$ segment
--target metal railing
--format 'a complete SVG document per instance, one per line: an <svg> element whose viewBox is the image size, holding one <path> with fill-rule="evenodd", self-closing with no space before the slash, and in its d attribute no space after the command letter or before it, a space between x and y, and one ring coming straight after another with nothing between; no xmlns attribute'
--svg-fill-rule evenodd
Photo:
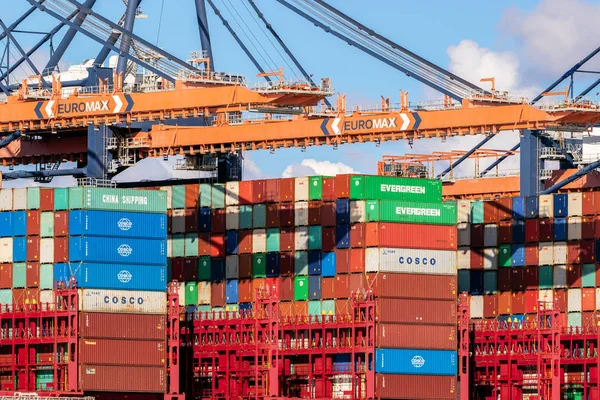
<svg viewBox="0 0 600 400"><path fill-rule="evenodd" d="M84 187L94 187L111 188L115 188L117 187L116 183L106 179L100 179L87 177L85 178L81 178L77 179L77 186Z"/></svg>
<svg viewBox="0 0 600 400"><path fill-rule="evenodd" d="M239 85L246 86L246 80L244 76L240 74L233 74L221 72L195 72L184 70L179 70L176 78L184 82L208 82L213 83L235 85Z"/></svg>

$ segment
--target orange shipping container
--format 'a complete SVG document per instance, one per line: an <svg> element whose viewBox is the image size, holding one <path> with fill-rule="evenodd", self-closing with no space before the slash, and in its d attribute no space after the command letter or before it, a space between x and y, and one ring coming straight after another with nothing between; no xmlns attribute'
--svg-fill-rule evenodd
<svg viewBox="0 0 600 400"><path fill-rule="evenodd" d="M165 315L139 314L97 313L80 313L79 319L80 335L83 338L125 339L148 340L163 340L166 336L166 319Z"/></svg>
<svg viewBox="0 0 600 400"><path fill-rule="evenodd" d="M293 202L295 199L295 178L284 178L279 180L280 190L280 202Z"/></svg>
<svg viewBox="0 0 600 400"><path fill-rule="evenodd" d="M383 348L409 348L447 350L456 350L457 346L456 331L456 326L403 324L380 323L376 325L376 347Z"/></svg>
<svg viewBox="0 0 600 400"><path fill-rule="evenodd" d="M381 273L371 273L367 275L367 287L372 290L376 297L385 298L401 298L424 299L453 300L457 298L457 276L441 275L407 274Z"/></svg>
<svg viewBox="0 0 600 400"><path fill-rule="evenodd" d="M336 286L337 282L335 277L326 277L322 278L322 293L321 295L322 299L335 299L336 295Z"/></svg>
<svg viewBox="0 0 600 400"><path fill-rule="evenodd" d="M494 223L498 222L499 218L498 205L493 199L492 201L485 201L484 204L484 222L487 223Z"/></svg>
<svg viewBox="0 0 600 400"><path fill-rule="evenodd" d="M398 375L376 374L376 397L383 399L436 399L441 400L457 398L457 378L454 376L412 375Z"/></svg>
<svg viewBox="0 0 600 400"><path fill-rule="evenodd" d="M361 248L350 249L350 273L361 273L365 271L365 249Z"/></svg>
<svg viewBox="0 0 600 400"><path fill-rule="evenodd" d="M538 308L538 290L527 290L525 293L525 312L529 314L532 314L537 312Z"/></svg>
<svg viewBox="0 0 600 400"><path fill-rule="evenodd" d="M525 293L523 292L513 292L512 295L512 299L511 303L512 311L513 314L526 314Z"/></svg>
<svg viewBox="0 0 600 400"><path fill-rule="evenodd" d="M123 392L146 393L165 393L167 376L165 367L145 367L122 365L118 366L104 365L79 365L79 389L86 391L112 392L119 393Z"/></svg>
<svg viewBox="0 0 600 400"><path fill-rule="evenodd" d="M511 292L500 292L498 295L498 314L501 315L507 315L512 313L512 306L511 308L512 299Z"/></svg>
<svg viewBox="0 0 600 400"><path fill-rule="evenodd" d="M596 309L596 289L594 288L583 288L582 291L582 311L595 311Z"/></svg>
<svg viewBox="0 0 600 400"><path fill-rule="evenodd" d="M238 282L238 296L239 302L244 303L251 302L252 300L252 281L249 279L239 279ZM285 300L282 296L281 300Z"/></svg>
<svg viewBox="0 0 600 400"><path fill-rule="evenodd" d="M295 301L297 302L293 302L293 315L297 317L307 317L308 315L308 302L306 301Z"/></svg>
<svg viewBox="0 0 600 400"><path fill-rule="evenodd" d="M286 318L290 318L294 316L293 313L293 304L295 304L291 301L282 301L280 302L279 303L279 309L280 317Z"/></svg>
<svg viewBox="0 0 600 400"><path fill-rule="evenodd" d="M200 195L199 184L189 184L185 186L185 207L189 209L194 209L198 207L199 199Z"/></svg>
<svg viewBox="0 0 600 400"><path fill-rule="evenodd" d="M483 310L483 314L484 318L492 318L497 317L498 313L498 300L497 295L493 294L495 295L485 295L483 300L484 302Z"/></svg>
<svg viewBox="0 0 600 400"><path fill-rule="evenodd" d="M165 366L167 357L165 341L122 340L108 339L79 339L79 363L86 365L92 365L96 364L107 365L124 365L147 366Z"/></svg>
<svg viewBox="0 0 600 400"><path fill-rule="evenodd" d="M496 200L498 215L498 221L506 221L510 220L512 222L513 213L512 212L512 197L504 197Z"/></svg>
<svg viewBox="0 0 600 400"><path fill-rule="evenodd" d="M376 304L377 322L400 323L407 323L429 325L456 325L456 300L431 300L409 299L377 299Z"/></svg>
<svg viewBox="0 0 600 400"><path fill-rule="evenodd" d="M366 233L365 242L367 247L379 247L406 248L437 250L457 250L457 226L427 225L371 222L366 224Z"/></svg>
<svg viewBox="0 0 600 400"><path fill-rule="evenodd" d="M253 193L252 195L253 182L251 181L240 181L239 184L239 201L240 205L249 205L253 203Z"/></svg>

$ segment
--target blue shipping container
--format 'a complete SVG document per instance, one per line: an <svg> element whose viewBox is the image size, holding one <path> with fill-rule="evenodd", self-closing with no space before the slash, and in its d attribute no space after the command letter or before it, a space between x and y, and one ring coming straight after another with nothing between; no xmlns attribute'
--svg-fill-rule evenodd
<svg viewBox="0 0 600 400"><path fill-rule="evenodd" d="M231 304L238 303L238 280L228 280L226 284L226 303Z"/></svg>
<svg viewBox="0 0 600 400"><path fill-rule="evenodd" d="M526 198L518 196L520 197L513 197L512 199L512 203L513 219L524 219L525 215L525 199Z"/></svg>
<svg viewBox="0 0 600 400"><path fill-rule="evenodd" d="M350 224L350 199L337 199L336 202L336 225Z"/></svg>
<svg viewBox="0 0 600 400"><path fill-rule="evenodd" d="M27 241L26 237L14 237L13 240L13 261L14 263L19 262L25 262L26 260L26 241Z"/></svg>
<svg viewBox="0 0 600 400"><path fill-rule="evenodd" d="M238 237L238 231L232 230L230 230L226 232L225 243L226 254L229 255L234 255L238 254L238 246L239 242Z"/></svg>
<svg viewBox="0 0 600 400"><path fill-rule="evenodd" d="M376 365L375 369L376 373L393 374L430 375L438 375L453 376L457 375L457 351L431 350L399 349L376 349Z"/></svg>
<svg viewBox="0 0 600 400"><path fill-rule="evenodd" d="M150 291L166 291L168 279L166 267L158 266L136 265L101 264L89 263L76 263L72 264L54 264L54 280L56 281L68 283L71 277L74 277L79 288L94 289L127 290Z"/></svg>
<svg viewBox="0 0 600 400"><path fill-rule="evenodd" d="M560 217L567 217L568 215L568 194L554 194L554 216L555 218Z"/></svg>
<svg viewBox="0 0 600 400"><path fill-rule="evenodd" d="M9 237L13 236L13 230L12 221L13 213L11 212L0 212L0 237Z"/></svg>
<svg viewBox="0 0 600 400"><path fill-rule="evenodd" d="M167 235L167 217L165 214L110 211L93 211L75 210L69 212L69 234L72 236L84 236L93 237L97 236L108 237L119 237L152 239L166 239Z"/></svg>
<svg viewBox="0 0 600 400"><path fill-rule="evenodd" d="M311 251L309 252L308 253L308 271L309 275L321 275L322 271L321 256L321 252L319 251Z"/></svg>
<svg viewBox="0 0 600 400"><path fill-rule="evenodd" d="M458 278L458 292L461 293L466 292L470 292L470 283L471 271L469 270L458 270L457 272Z"/></svg>
<svg viewBox="0 0 600 400"><path fill-rule="evenodd" d="M12 224L13 236L26 236L27 220L26 211L13 211L12 214Z"/></svg>
<svg viewBox="0 0 600 400"><path fill-rule="evenodd" d="M484 289L484 271L480 271L476 270L478 271L469 271L471 272L470 281L470 294L475 295L483 295Z"/></svg>
<svg viewBox="0 0 600 400"><path fill-rule="evenodd" d="M208 208L201 208L199 211L198 216L199 220L198 231L201 232L211 232L212 214L212 209Z"/></svg>
<svg viewBox="0 0 600 400"><path fill-rule="evenodd" d="M554 241L566 241L567 239L567 219L565 218L554 218L553 229L554 237Z"/></svg>
<svg viewBox="0 0 600 400"><path fill-rule="evenodd" d="M350 247L349 238L350 229L349 225L337 225L336 228L336 247L339 249L346 249Z"/></svg>
<svg viewBox="0 0 600 400"><path fill-rule="evenodd" d="M322 253L321 262L322 277L335 277L336 273L336 252L326 252Z"/></svg>
<svg viewBox="0 0 600 400"><path fill-rule="evenodd" d="M513 244L511 247L512 252L511 261L511 265L514 267L520 267L525 266L525 245L523 244Z"/></svg>
<svg viewBox="0 0 600 400"><path fill-rule="evenodd" d="M538 196L527 196L526 199L526 204L525 209L526 207L526 213L525 217L530 219L535 218L537 218L539 214L539 205Z"/></svg>
<svg viewBox="0 0 600 400"><path fill-rule="evenodd" d="M322 294L322 285L321 276L317 276L313 275L314 276L309 276L309 300L321 300Z"/></svg>
<svg viewBox="0 0 600 400"><path fill-rule="evenodd" d="M512 229L512 243L524 243L525 241L525 222L522 220L513 220Z"/></svg>
<svg viewBox="0 0 600 400"><path fill-rule="evenodd" d="M167 262L167 247L166 240L94 237L90 237L78 236L69 238L69 262L75 262L79 261L86 262L127 264L136 264L157 265L166 266Z"/></svg>
<svg viewBox="0 0 600 400"><path fill-rule="evenodd" d="M211 259L211 281L216 282L221 282L225 280L225 259L218 259L215 258Z"/></svg>
<svg viewBox="0 0 600 400"><path fill-rule="evenodd" d="M280 275L280 257L279 253L268 253L266 256L266 276L269 277L279 277Z"/></svg>

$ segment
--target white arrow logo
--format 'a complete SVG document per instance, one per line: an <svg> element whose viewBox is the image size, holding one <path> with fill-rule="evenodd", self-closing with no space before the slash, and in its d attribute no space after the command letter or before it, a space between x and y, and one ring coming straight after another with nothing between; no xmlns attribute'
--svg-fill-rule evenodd
<svg viewBox="0 0 600 400"><path fill-rule="evenodd" d="M407 115L405 114L400 114L400 116L403 121L403 123L400 129L401 130L406 130L408 127L410 123L410 121Z"/></svg>
<svg viewBox="0 0 600 400"><path fill-rule="evenodd" d="M334 118L334 120L332 124L332 129L335 135L340 135L341 132L340 131L339 126L338 126L341 119L342 118Z"/></svg>
<svg viewBox="0 0 600 400"><path fill-rule="evenodd" d="M114 95L112 96L116 104L115 109L114 107L113 113L119 113L123 105L123 103L119 96L118 95Z"/></svg>
<svg viewBox="0 0 600 400"><path fill-rule="evenodd" d="M49 119L54 117L53 108L55 102L54 100L50 100L45 108L46 113Z"/></svg>

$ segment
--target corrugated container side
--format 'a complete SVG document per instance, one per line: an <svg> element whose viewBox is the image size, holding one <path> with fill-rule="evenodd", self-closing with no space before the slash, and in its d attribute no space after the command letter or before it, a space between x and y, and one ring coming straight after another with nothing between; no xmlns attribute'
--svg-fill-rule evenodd
<svg viewBox="0 0 600 400"><path fill-rule="evenodd" d="M396 323L410 323L428 325L452 325L456 323L456 300L440 300L404 299L376 299L376 313L379 322Z"/></svg>
<svg viewBox="0 0 600 400"><path fill-rule="evenodd" d="M452 203L430 203L408 202L391 201L381 200L379 203L379 220L383 222L396 222L418 224L456 225L457 217L457 211L456 204Z"/></svg>
<svg viewBox="0 0 600 400"><path fill-rule="evenodd" d="M457 200L457 222L460 223L469 223L471 219L471 200Z"/></svg>
<svg viewBox="0 0 600 400"><path fill-rule="evenodd" d="M297 202L300 201L309 201L309 188L310 186L309 181L309 177L299 177L294 179L294 194L295 198L293 200Z"/></svg>
<svg viewBox="0 0 600 400"><path fill-rule="evenodd" d="M547 195L539 195L539 218L554 218L554 194L549 194Z"/></svg>
<svg viewBox="0 0 600 400"><path fill-rule="evenodd" d="M568 196L568 216L570 217L575 216L579 216L583 215L582 204L582 193L569 193Z"/></svg>
<svg viewBox="0 0 600 400"><path fill-rule="evenodd" d="M155 240L123 238L91 237L71 237L69 241L69 258L70 262L77 261L108 263L162 265L167 265L166 246L166 240Z"/></svg>
<svg viewBox="0 0 600 400"><path fill-rule="evenodd" d="M225 197L225 202L227 206L238 205L239 203L239 194L240 190L239 186L239 182L232 181L234 182L227 182L225 185L225 192L226 190Z"/></svg>
<svg viewBox="0 0 600 400"><path fill-rule="evenodd" d="M127 211L143 212L166 213L167 209L167 200L165 192L156 190L144 190L124 189L77 187L71 187L69 190L69 203L70 209L104 210Z"/></svg>
<svg viewBox="0 0 600 400"><path fill-rule="evenodd" d="M79 318L80 337L87 338L124 339L149 340L164 340L166 336L167 321L165 315L143 314L92 313L80 313Z"/></svg>
<svg viewBox="0 0 600 400"><path fill-rule="evenodd" d="M457 226L428 225L420 225L389 223L366 223L366 247L372 247L409 248L421 249L444 250L457 250Z"/></svg>
<svg viewBox="0 0 600 400"><path fill-rule="evenodd" d="M468 223L460 223L457 225L458 241L458 246L470 246L471 244L471 231L470 224Z"/></svg>
<svg viewBox="0 0 600 400"><path fill-rule="evenodd" d="M469 247L462 247L457 250L457 269L460 270L469 270L471 267L471 251Z"/></svg>
<svg viewBox="0 0 600 400"><path fill-rule="evenodd" d="M165 291L167 282L166 267L158 266L134 265L103 264L87 263L79 263L67 264L60 263L55 265L54 270L54 280L67 283L71 277L75 277L78 287L88 289L132 290L149 291Z"/></svg>
<svg viewBox="0 0 600 400"><path fill-rule="evenodd" d="M457 268L456 251L428 250L408 249L386 248L366 248L366 272L384 272L434 274L455 275Z"/></svg>
<svg viewBox="0 0 600 400"><path fill-rule="evenodd" d="M11 189L0 189L0 211L12 211L13 209L13 190Z"/></svg>
<svg viewBox="0 0 600 400"><path fill-rule="evenodd" d="M388 374L376 374L376 397L383 399L435 399L446 400L456 399L458 390L457 378L453 376L406 375Z"/></svg>
<svg viewBox="0 0 600 400"><path fill-rule="evenodd" d="M483 313L484 305L483 296L470 296L470 317L476 319L483 318Z"/></svg>
<svg viewBox="0 0 600 400"><path fill-rule="evenodd" d="M567 312L582 312L582 290L578 288L568 288L568 296L567 305L568 305Z"/></svg>
<svg viewBox="0 0 600 400"><path fill-rule="evenodd" d="M69 231L70 235L123 237L134 238L165 239L167 232L167 218L166 214L162 214L104 211L88 210L90 211L78 210L69 212Z"/></svg>
<svg viewBox="0 0 600 400"><path fill-rule="evenodd" d="M138 367L123 365L119 366L101 365L79 365L79 389L86 391L112 392L157 393L166 393L166 388L167 375L165 367Z"/></svg>
<svg viewBox="0 0 600 400"><path fill-rule="evenodd" d="M129 313L166 314L166 292L134 291L105 290L97 289L80 289L79 294L80 310L84 312L100 312Z"/></svg>
<svg viewBox="0 0 600 400"><path fill-rule="evenodd" d="M14 189L13 190L13 209L14 211L21 210L26 210L27 208L27 189L25 188L16 188Z"/></svg>
<svg viewBox="0 0 600 400"><path fill-rule="evenodd" d="M375 369L377 373L405 374L426 375L437 375L452 376L457 374L457 367L458 361L456 351L438 350L404 349L376 349L376 364Z"/></svg>

